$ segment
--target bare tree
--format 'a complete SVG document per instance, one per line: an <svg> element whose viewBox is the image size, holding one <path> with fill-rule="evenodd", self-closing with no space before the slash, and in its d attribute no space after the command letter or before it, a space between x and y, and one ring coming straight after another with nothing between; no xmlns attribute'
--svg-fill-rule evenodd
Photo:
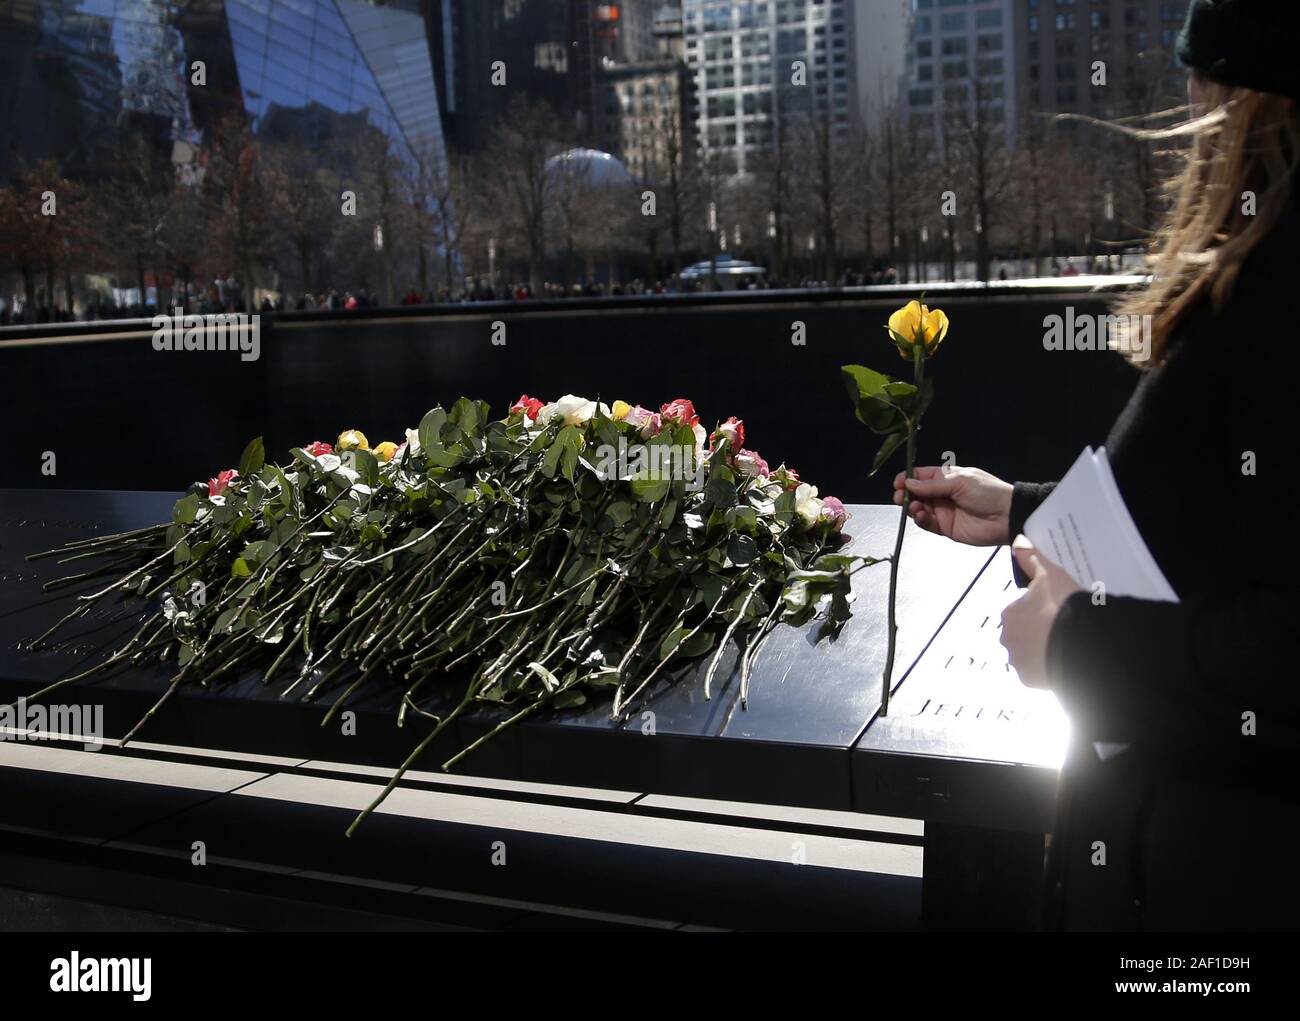
<svg viewBox="0 0 1300 1021"><path fill-rule="evenodd" d="M272 238L269 222L269 208L262 179L259 147L242 115L234 112L221 120L213 131L204 180L204 189L208 204L208 221L212 227L218 249L229 265L236 267L247 304L252 307L257 279L255 267L262 267L272 251Z"/></svg>
<svg viewBox="0 0 1300 1021"><path fill-rule="evenodd" d="M134 275L142 304L146 299L146 272L152 273L159 288L158 301L162 303L160 266L165 258L160 236L162 231L174 181L174 171L169 161L147 138L131 133L121 140L111 166L112 172L101 193L113 235L118 241L117 258L130 265L128 272Z"/></svg>
<svg viewBox="0 0 1300 1021"><path fill-rule="evenodd" d="M795 133L806 171L802 176L807 183L813 205L812 214L816 227L818 250L815 266L821 269L819 276L832 284L838 276L838 241L836 223L845 204L845 193L850 171L849 157L845 143L836 131L828 106L820 106L797 115Z"/></svg>
<svg viewBox="0 0 1300 1021"><path fill-rule="evenodd" d="M957 146L963 176L973 200L976 277L980 280L988 280L990 260L990 238L999 209L999 203L1010 182L1008 139L999 106L995 107L992 86L979 71L977 62L976 72L969 80L969 101L947 105L946 142Z"/></svg>
<svg viewBox="0 0 1300 1021"><path fill-rule="evenodd" d="M263 151L263 174L270 205L270 225L278 242L288 247L297 266L301 289L306 292L321 284L319 254L329 249L331 239L340 225L340 182L335 172L325 167L318 155L297 139L265 143Z"/></svg>
<svg viewBox="0 0 1300 1021"><path fill-rule="evenodd" d="M553 109L544 103L535 103L517 94L508 104L486 153L486 186L489 191L491 205L497 212L497 237L517 241L527 253L530 286L535 294L542 288L546 255L548 160L568 137Z"/></svg>

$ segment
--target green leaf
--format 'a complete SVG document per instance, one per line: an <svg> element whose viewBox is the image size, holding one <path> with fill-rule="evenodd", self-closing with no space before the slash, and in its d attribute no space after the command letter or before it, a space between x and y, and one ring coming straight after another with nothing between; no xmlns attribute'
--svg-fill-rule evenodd
<svg viewBox="0 0 1300 1021"><path fill-rule="evenodd" d="M560 472L567 479L572 481L578 462L579 457L577 446L566 444L561 454L560 461Z"/></svg>
<svg viewBox="0 0 1300 1021"><path fill-rule="evenodd" d="M727 553L729 558L735 565L743 567L748 565L757 559L759 551L755 540L747 534L735 534L729 539Z"/></svg>
<svg viewBox="0 0 1300 1021"><path fill-rule="evenodd" d="M604 514L613 524L614 528L621 529L630 521L634 514L634 506L627 500L617 500L605 508Z"/></svg>
<svg viewBox="0 0 1300 1021"><path fill-rule="evenodd" d="M629 480L629 485L633 493L639 501L646 503L652 503L666 496L671 487L671 480L667 478L650 478L648 472Z"/></svg>
<svg viewBox="0 0 1300 1021"><path fill-rule="evenodd" d="M714 477L709 480L704 489L705 498L717 508L724 510L735 505L737 499L734 485L721 477Z"/></svg>
<svg viewBox="0 0 1300 1021"><path fill-rule="evenodd" d="M553 698L551 704L553 708L562 709L580 706L586 703L587 699L583 692L575 688L570 688L560 693Z"/></svg>
<svg viewBox="0 0 1300 1021"><path fill-rule="evenodd" d="M195 520L200 504L200 498L192 493L177 501L173 509L173 519L175 523L183 525L192 524Z"/></svg>
<svg viewBox="0 0 1300 1021"><path fill-rule="evenodd" d="M265 450L263 438L259 436L248 443L241 455L238 466L239 475L245 479L262 469L265 463Z"/></svg>
<svg viewBox="0 0 1300 1021"><path fill-rule="evenodd" d="M862 398L880 396L886 393L886 386L893 381L886 375L861 365L843 365L841 370L850 398L856 401Z"/></svg>
<svg viewBox="0 0 1300 1021"><path fill-rule="evenodd" d="M453 405L447 417L449 421L458 426L465 434L476 435L480 430L481 421L480 410L485 418L487 409L485 405L480 408L481 402L474 402L465 397L461 397Z"/></svg>
<svg viewBox="0 0 1300 1021"><path fill-rule="evenodd" d="M356 449L352 452L354 456L354 468L360 477L360 481L369 486L374 486L378 484L380 476L379 462L376 456L369 450Z"/></svg>
<svg viewBox="0 0 1300 1021"><path fill-rule="evenodd" d="M869 475L873 475L883 466L898 447L906 441L907 435L906 430L889 434L883 441L873 461Z"/></svg>
<svg viewBox="0 0 1300 1021"><path fill-rule="evenodd" d="M783 524L787 524L793 519L796 503L796 494L793 490L782 492L774 502L774 512L777 520Z"/></svg>
<svg viewBox="0 0 1300 1021"><path fill-rule="evenodd" d="M758 515L754 508L749 506L737 506L728 509L724 517L729 530L745 532L751 535L755 533L758 523Z"/></svg>
<svg viewBox="0 0 1300 1021"><path fill-rule="evenodd" d="M442 427L447 420L447 412L439 406L432 409L424 416L418 428L418 435L421 448L427 453L441 449L442 445L441 433Z"/></svg>
<svg viewBox="0 0 1300 1021"><path fill-rule="evenodd" d="M259 564L274 548L262 541L255 541L247 544L241 553L239 559L250 565Z"/></svg>
<svg viewBox="0 0 1300 1021"><path fill-rule="evenodd" d="M252 571L248 563L242 557L236 559L232 565L231 574L233 578L246 578L252 576Z"/></svg>
<svg viewBox="0 0 1300 1021"><path fill-rule="evenodd" d="M700 632L681 643L678 655L684 657L694 657L702 655L710 651L714 646L717 636L714 632Z"/></svg>
<svg viewBox="0 0 1300 1021"><path fill-rule="evenodd" d="M917 393L914 385L894 380L884 374L860 365L841 366L842 375L848 392L856 407L855 416L875 432L885 434L894 431L904 419L910 397Z"/></svg>
<svg viewBox="0 0 1300 1021"><path fill-rule="evenodd" d="M703 595L707 604L711 606L720 598L726 587L726 579L721 576L704 571L695 573L691 577L691 582Z"/></svg>
<svg viewBox="0 0 1300 1021"><path fill-rule="evenodd" d="M678 627L666 635L662 641L658 651L660 661L666 659L681 642L689 632L690 629L683 627Z"/></svg>

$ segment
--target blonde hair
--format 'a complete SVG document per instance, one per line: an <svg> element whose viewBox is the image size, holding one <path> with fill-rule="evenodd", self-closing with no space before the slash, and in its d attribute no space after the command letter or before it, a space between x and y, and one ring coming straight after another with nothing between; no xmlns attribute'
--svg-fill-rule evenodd
<svg viewBox="0 0 1300 1021"><path fill-rule="evenodd" d="M1175 331L1193 309L1208 298L1216 309L1224 304L1247 256L1271 230L1291 203L1292 176L1300 159L1300 124L1295 103L1288 97L1220 84L1201 77L1197 83L1204 94L1204 113L1176 127L1157 130L1115 126L1128 135L1150 141L1190 135L1192 142L1182 154L1183 166L1165 185L1171 201L1166 221L1152 239L1153 278L1148 288L1125 297L1116 311L1126 322L1141 322L1133 317L1151 316L1151 342L1147 351L1129 356L1140 365L1149 366L1162 362ZM1253 193L1253 210L1247 214L1247 192Z"/></svg>

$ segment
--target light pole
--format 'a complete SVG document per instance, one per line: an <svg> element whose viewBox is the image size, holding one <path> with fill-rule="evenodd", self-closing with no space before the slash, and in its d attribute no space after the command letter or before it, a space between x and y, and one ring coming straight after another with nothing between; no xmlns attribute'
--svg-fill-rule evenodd
<svg viewBox="0 0 1300 1021"><path fill-rule="evenodd" d="M768 275L768 282L770 287L776 271L777 261L777 216L775 210L769 210L767 218L767 231L769 258Z"/></svg>
<svg viewBox="0 0 1300 1021"><path fill-rule="evenodd" d="M717 250L718 246L717 223L717 209L716 202L709 201L707 223L710 242L710 258L712 287L714 291L720 290L717 275Z"/></svg>

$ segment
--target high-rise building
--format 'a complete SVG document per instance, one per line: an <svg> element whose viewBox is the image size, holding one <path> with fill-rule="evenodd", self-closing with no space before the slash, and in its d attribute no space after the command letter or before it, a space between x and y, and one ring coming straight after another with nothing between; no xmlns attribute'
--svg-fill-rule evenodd
<svg viewBox="0 0 1300 1021"><path fill-rule="evenodd" d="M1174 44L1186 12L1187 0L1015 0L1014 23L1018 65L1017 98L1023 110L1037 112L1074 112L1105 118L1150 112L1185 101L1186 76L1174 57Z"/></svg>
<svg viewBox="0 0 1300 1021"><path fill-rule="evenodd" d="M851 0L683 0L685 56L694 78L693 113L699 151L723 172L743 173L758 154L771 146L782 119L799 113L827 119L836 136L847 137L858 118L858 96L853 60Z"/></svg>
<svg viewBox="0 0 1300 1021"><path fill-rule="evenodd" d="M866 129L873 134L877 132L884 119L894 111L899 99L899 83L907 68L908 37L912 0L854 0L851 8L852 32L858 108Z"/></svg>
<svg viewBox="0 0 1300 1021"><path fill-rule="evenodd" d="M653 0L626 0L622 3L609 3L596 0L570 0L572 41L571 92L576 110L579 137L599 144L607 133L603 128L609 117L601 106L607 92L605 80L611 72L653 60L655 52Z"/></svg>
<svg viewBox="0 0 1300 1021"><path fill-rule="evenodd" d="M684 61L685 57L682 15L680 0L671 0L660 5L656 11L652 29L655 45L654 57L661 60L668 59Z"/></svg>
<svg viewBox="0 0 1300 1021"><path fill-rule="evenodd" d="M409 10L351 0L67 0L11 0L0 5L0 109L0 180L44 158L55 159L65 175L91 177L101 173L124 130L139 131L175 152L193 148L226 112L242 110L256 134L274 123L278 130L311 132L307 141L320 145L333 133L353 133L365 126L383 132L401 156L438 155L443 142L438 97L422 16Z"/></svg>
<svg viewBox="0 0 1300 1021"><path fill-rule="evenodd" d="M913 0L905 74L901 86L901 103L911 129L921 131L942 147L946 135L975 123L998 127L1011 140L1017 123L1017 58L1013 17L1015 0Z"/></svg>
<svg viewBox="0 0 1300 1021"><path fill-rule="evenodd" d="M975 104L1003 122L1011 140L1040 114L1077 113L1106 118L1147 113L1181 103L1185 93L1185 75L1174 58L1174 44L1186 12L1187 0L909 0L907 67L901 90L902 105L913 127L934 131L939 141L954 116L970 111Z"/></svg>
<svg viewBox="0 0 1300 1021"><path fill-rule="evenodd" d="M661 3L653 18L651 35L640 41L634 51L643 54L642 59L605 61L595 72L594 145L619 157L634 176L652 180L665 174L670 162L682 167L689 162L696 141L690 123L691 75L684 61L681 10L677 3Z"/></svg>
<svg viewBox="0 0 1300 1021"><path fill-rule="evenodd" d="M492 137L493 127L512 97L521 94L549 105L564 119L573 120L578 101L574 84L576 61L571 0L430 0L427 18L433 37L433 59L443 101L447 137L466 148L479 149Z"/></svg>

